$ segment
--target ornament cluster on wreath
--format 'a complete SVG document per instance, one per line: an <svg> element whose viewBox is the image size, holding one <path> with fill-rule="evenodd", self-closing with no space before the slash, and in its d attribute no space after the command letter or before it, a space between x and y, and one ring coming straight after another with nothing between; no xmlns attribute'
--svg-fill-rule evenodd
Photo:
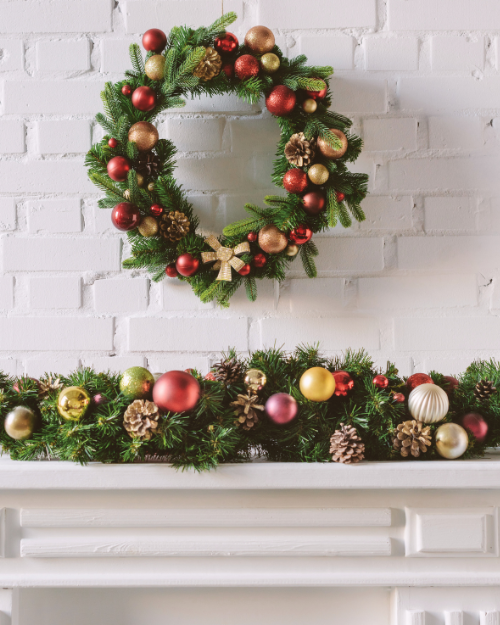
<svg viewBox="0 0 500 625"><path fill-rule="evenodd" d="M145 60L137 43L130 46L132 68L119 83L107 83L101 95L105 112L95 117L107 134L102 141L91 148L86 159L90 179L107 195L99 201L100 208L112 208L111 219L116 228L127 233L132 253L123 266L132 269L148 268L155 281L167 277L187 281L201 301L227 306L232 295L243 283L251 302L257 297L256 279L284 280L288 266L299 254L308 277L316 277L314 258L318 254L313 235L337 224L349 227L354 219L361 221L364 215L360 205L367 192L367 175L349 172L347 164L356 160L362 149L362 139L348 132L353 122L331 110L331 96L327 81L333 71L332 67L306 66L306 56L287 59L276 44L272 31L264 26L255 26L248 31L242 43L226 29L237 17L229 12L207 28L174 27L168 35L158 29L151 29L144 34L142 44L147 52ZM154 123L163 111L185 105L184 97L232 93L252 104L264 96L266 108L276 117L281 133L271 180L287 194L266 196L266 208L246 203L249 218L225 226L222 236L205 238L198 230L199 220L173 175L176 151L171 141L161 138Z"/></svg>

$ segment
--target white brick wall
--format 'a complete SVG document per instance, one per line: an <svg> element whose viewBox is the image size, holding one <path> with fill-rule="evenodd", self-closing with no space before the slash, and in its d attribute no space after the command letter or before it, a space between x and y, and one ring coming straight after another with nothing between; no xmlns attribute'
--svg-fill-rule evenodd
<svg viewBox="0 0 500 625"><path fill-rule="evenodd" d="M224 10L235 10L241 17L231 28L242 40L249 27L260 23L271 27L287 56L306 54L314 65L334 65L333 108L351 116L367 150L352 170L369 172L371 194L363 205L368 219L346 231L339 227L314 238L321 252L317 261L320 278L308 281L297 260L284 284L262 283L257 304L248 304L241 289L228 311L202 304L184 284L171 280L154 285L145 274L122 271L123 238L111 225L109 211L96 208L99 192L88 182L82 159L92 139L101 136L91 120L101 107L99 94L106 80L119 80L130 66L127 47L147 28L207 23L220 15L220 0L1 0L0 5L0 368L14 374L39 375L48 369L64 372L83 364L103 370L145 365L155 371L193 366L205 373L216 352L231 345L244 352L274 343L290 348L301 342L320 342L327 352L366 346L379 364L393 358L405 372L436 367L455 374L476 356L500 356L500 131L500 65L499 60L500 2L492 0L224 0ZM172 138L179 150L177 177L188 192L206 232L219 233L227 222L244 217L244 202L261 203L265 194L276 192L269 180L279 129L262 104L250 106L233 96L197 99L165 115L159 124L160 136Z"/></svg>

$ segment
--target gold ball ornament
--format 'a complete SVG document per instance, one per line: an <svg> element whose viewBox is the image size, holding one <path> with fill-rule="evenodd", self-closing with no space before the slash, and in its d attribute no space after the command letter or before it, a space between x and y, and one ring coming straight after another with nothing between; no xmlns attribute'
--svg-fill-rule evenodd
<svg viewBox="0 0 500 625"><path fill-rule="evenodd" d="M279 69L280 65L280 59L276 54L272 53L265 53L261 58L260 62L263 69L265 73L270 74L275 73Z"/></svg>
<svg viewBox="0 0 500 625"><path fill-rule="evenodd" d="M144 237L150 237L154 236L158 233L159 227L157 220L151 216L147 216L142 219L138 228L139 233Z"/></svg>
<svg viewBox="0 0 500 625"><path fill-rule="evenodd" d="M64 388L59 395L57 405L57 409L60 416L69 421L78 421L86 414L90 407L91 403L91 398L89 394L84 388L74 386Z"/></svg>
<svg viewBox="0 0 500 625"><path fill-rule="evenodd" d="M152 80L162 80L164 77L165 64L166 60L163 55L153 55L146 61L145 66L145 72L148 77Z"/></svg>
<svg viewBox="0 0 500 625"><path fill-rule="evenodd" d="M317 101L311 98L308 98L302 103L302 107L305 113L311 114L314 113L317 109Z"/></svg>
<svg viewBox="0 0 500 625"><path fill-rule="evenodd" d="M425 383L418 386L411 391L408 400L408 408L410 413L415 420L425 423L435 423L440 421L447 415L449 408L449 399L447 394L442 388L435 384Z"/></svg>
<svg viewBox="0 0 500 625"><path fill-rule="evenodd" d="M305 397L311 401L320 402L326 401L332 397L335 391L335 379L331 372L324 368L320 367L314 367L307 370L301 377L299 385L300 390Z"/></svg>
<svg viewBox="0 0 500 625"><path fill-rule="evenodd" d="M121 376L119 384L120 391L129 399L146 399L150 398L153 386L155 382L154 376L145 368L136 366L128 369Z"/></svg>
<svg viewBox="0 0 500 625"><path fill-rule="evenodd" d="M455 423L445 423L436 430L435 436L436 448L439 454L444 458L452 460L458 458L464 454L467 449L469 441L466 430L461 426Z"/></svg>
<svg viewBox="0 0 500 625"><path fill-rule="evenodd" d="M276 254L281 252L288 246L288 240L285 234L274 225L271 224L263 227L259 232L258 237L258 243L261 249L267 253L272 254Z"/></svg>
<svg viewBox="0 0 500 625"><path fill-rule="evenodd" d="M128 133L128 140L136 143L137 149L142 152L151 151L155 146L159 139L159 135L158 131L154 125L148 122L141 121L132 125Z"/></svg>
<svg viewBox="0 0 500 625"><path fill-rule="evenodd" d="M286 247L285 251L286 255L290 257L293 257L297 255L299 251L299 246L294 244L290 244Z"/></svg>
<svg viewBox="0 0 500 625"><path fill-rule="evenodd" d="M25 440L31 437L35 429L37 422L37 418L34 412L29 408L25 406L17 406L8 413L4 421L4 427L5 431L12 439L19 440Z"/></svg>
<svg viewBox="0 0 500 625"><path fill-rule="evenodd" d="M245 377L244 382L248 389L257 392L261 390L265 386L267 382L267 378L265 373L260 370L256 369L249 369L246 373Z"/></svg>
<svg viewBox="0 0 500 625"><path fill-rule="evenodd" d="M137 172L136 173L136 177L137 183L140 188L145 186L145 178L141 173Z"/></svg>
<svg viewBox="0 0 500 625"><path fill-rule="evenodd" d="M313 165L312 165L308 171L308 176L312 183L318 185L323 185L328 181L329 177L329 170L323 165L318 163Z"/></svg>
<svg viewBox="0 0 500 625"><path fill-rule="evenodd" d="M264 54L272 51L275 45L275 37L271 30L264 26L259 25L251 28L246 34L244 42L249 49L259 54Z"/></svg>
<svg viewBox="0 0 500 625"><path fill-rule="evenodd" d="M324 156L330 159L337 159L342 157L346 152L348 148L348 143L347 138L343 132L339 130L335 129L330 129L330 132L336 135L341 141L341 148L338 150L333 149L323 138L319 137L317 143L318 148L323 155Z"/></svg>
<svg viewBox="0 0 500 625"><path fill-rule="evenodd" d="M153 192L155 189L155 184L154 182L150 182L147 186L147 188L149 192Z"/></svg>

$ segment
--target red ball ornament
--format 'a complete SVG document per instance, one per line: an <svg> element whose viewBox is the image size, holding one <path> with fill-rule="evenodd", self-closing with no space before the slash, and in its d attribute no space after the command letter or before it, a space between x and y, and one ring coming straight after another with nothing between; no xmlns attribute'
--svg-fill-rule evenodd
<svg viewBox="0 0 500 625"><path fill-rule="evenodd" d="M311 229L304 225L299 225L294 229L290 232L289 239L292 242L298 245L301 245L307 242L311 239L313 234Z"/></svg>
<svg viewBox="0 0 500 625"><path fill-rule="evenodd" d="M336 198L338 202L342 202L345 198L345 194L341 192L337 192L336 194Z"/></svg>
<svg viewBox="0 0 500 625"><path fill-rule="evenodd" d="M177 270L179 274L186 277L190 277L196 273L199 267L199 260L188 253L184 253L177 258L175 265Z"/></svg>
<svg viewBox="0 0 500 625"><path fill-rule="evenodd" d="M395 393L392 397L393 400L397 403L404 403L405 401L405 395L402 393Z"/></svg>
<svg viewBox="0 0 500 625"><path fill-rule="evenodd" d="M373 378L372 382L377 388L382 389L386 389L389 385L389 380L386 376L379 374L381 375L377 375Z"/></svg>
<svg viewBox="0 0 500 625"><path fill-rule="evenodd" d="M283 184L286 191L297 194L302 193L307 187L308 183L307 174L300 169L296 168L292 168L286 172L283 178Z"/></svg>
<svg viewBox="0 0 500 625"><path fill-rule="evenodd" d="M115 156L108 162L107 167L107 173L111 179L118 182L122 182L126 180L129 172L131 168L130 162L124 157L120 156Z"/></svg>
<svg viewBox="0 0 500 625"><path fill-rule="evenodd" d="M156 216L160 216L163 212L164 209L158 204L153 204L150 208L152 215Z"/></svg>
<svg viewBox="0 0 500 625"><path fill-rule="evenodd" d="M478 441L479 442L483 442L487 436L488 430L488 425L482 416L478 413L468 413L463 417L462 422L463 427L471 432Z"/></svg>
<svg viewBox="0 0 500 625"><path fill-rule="evenodd" d="M265 405L265 411L271 421L277 425L284 425L289 423L294 420L298 412L298 406L297 402L293 397L286 393L278 393L269 397Z"/></svg>
<svg viewBox="0 0 500 625"><path fill-rule="evenodd" d="M173 278L178 276L179 274L176 267L175 263L172 263L166 266L165 272L168 277L172 277Z"/></svg>
<svg viewBox="0 0 500 625"><path fill-rule="evenodd" d="M197 380L190 374L183 371L171 371L162 375L155 383L153 389L153 402L158 406L161 411L178 413L192 410L197 404L201 394L201 389Z"/></svg>
<svg viewBox="0 0 500 625"><path fill-rule="evenodd" d="M416 373L409 377L406 382L408 390L412 390L418 386L425 383L434 384L432 378L426 374L420 373Z"/></svg>
<svg viewBox="0 0 500 625"><path fill-rule="evenodd" d="M446 392L450 397L459 386L459 382L455 377L451 376L443 376L443 380L444 382L443 387Z"/></svg>
<svg viewBox="0 0 500 625"><path fill-rule="evenodd" d="M324 87L319 91L311 91L307 90L307 96L315 100L321 100L325 98L327 94L327 85L323 80Z"/></svg>
<svg viewBox="0 0 500 625"><path fill-rule="evenodd" d="M247 54L241 56L235 61L234 66L235 74L239 79L244 80L258 75L260 66L258 60L251 55Z"/></svg>
<svg viewBox="0 0 500 625"><path fill-rule="evenodd" d="M215 39L214 46L216 50L220 55L234 52L237 48L239 44L238 38L232 33L226 32L224 35Z"/></svg>
<svg viewBox="0 0 500 625"><path fill-rule="evenodd" d="M111 216L113 225L119 230L128 231L137 227L141 220L140 212L137 206L129 202L121 202L113 208Z"/></svg>
<svg viewBox="0 0 500 625"><path fill-rule="evenodd" d="M334 394L337 396L347 396L349 391L353 389L354 385L354 381L348 372L340 370L339 371L331 372L335 380L335 389Z"/></svg>
<svg viewBox="0 0 500 625"><path fill-rule="evenodd" d="M278 85L272 89L266 99L266 108L274 115L281 116L288 115L294 109L296 102L296 96L293 90L283 85Z"/></svg>
<svg viewBox="0 0 500 625"><path fill-rule="evenodd" d="M261 268L266 264L267 260L266 256L261 253L259 253L254 256L253 263L257 268Z"/></svg>
<svg viewBox="0 0 500 625"><path fill-rule="evenodd" d="M123 86L121 90L123 95L128 97L129 96L130 96L132 92L132 87L131 89L130 85L127 84Z"/></svg>
<svg viewBox="0 0 500 625"><path fill-rule="evenodd" d="M247 236L247 240L251 243L253 243L257 241L258 239L258 233L254 232L250 232Z"/></svg>
<svg viewBox="0 0 500 625"><path fill-rule="evenodd" d="M111 148L116 148L118 144L118 141L114 138L110 138L108 141L108 146Z"/></svg>
<svg viewBox="0 0 500 625"><path fill-rule="evenodd" d="M205 380L216 381L216 380L215 376L213 372L210 372L205 375Z"/></svg>
<svg viewBox="0 0 500 625"><path fill-rule="evenodd" d="M167 44L167 36L162 30L153 28L145 32L142 39L142 43L145 50L149 51L153 51L157 53L162 52L165 48Z"/></svg>
<svg viewBox="0 0 500 625"><path fill-rule="evenodd" d="M233 78L234 76L234 64L232 63L224 63L222 67L222 70L225 74L227 78Z"/></svg>
<svg viewBox="0 0 500 625"><path fill-rule="evenodd" d="M243 276L247 276L250 272L251 270L251 265L249 264L245 264L238 272L239 274Z"/></svg>
<svg viewBox="0 0 500 625"><path fill-rule="evenodd" d="M141 111L146 112L151 111L155 107L156 103L156 95L155 91L151 88L146 86L141 86L134 90L132 97L132 103L134 107Z"/></svg>
<svg viewBox="0 0 500 625"><path fill-rule="evenodd" d="M313 191L308 193L303 196L303 202L304 210L311 215L315 215L319 213L324 210L326 204L326 200L324 194L319 191Z"/></svg>

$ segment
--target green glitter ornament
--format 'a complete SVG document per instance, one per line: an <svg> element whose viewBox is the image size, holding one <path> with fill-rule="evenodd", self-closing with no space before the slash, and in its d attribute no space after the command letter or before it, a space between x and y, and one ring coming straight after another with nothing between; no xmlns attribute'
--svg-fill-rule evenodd
<svg viewBox="0 0 500 625"><path fill-rule="evenodd" d="M128 399L150 399L153 386L155 381L153 375L146 369L138 366L127 369L122 375L120 379L120 390Z"/></svg>

